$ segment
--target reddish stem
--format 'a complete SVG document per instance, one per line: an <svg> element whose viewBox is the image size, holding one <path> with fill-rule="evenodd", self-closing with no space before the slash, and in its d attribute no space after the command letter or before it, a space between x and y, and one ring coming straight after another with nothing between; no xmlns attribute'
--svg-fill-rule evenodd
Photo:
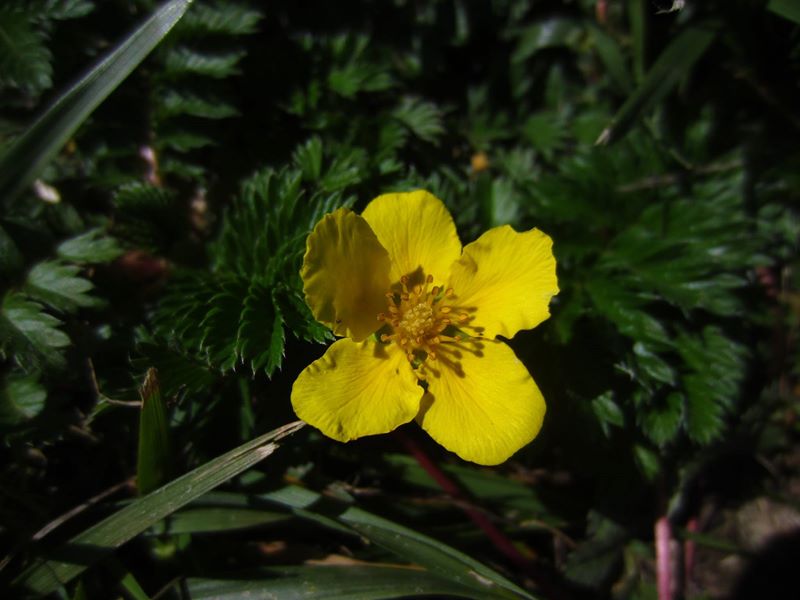
<svg viewBox="0 0 800 600"><path fill-rule="evenodd" d="M484 513L472 507L464 494L454 481L447 476L430 458L417 443L401 431L396 430L394 433L399 441L421 466L437 483L445 492L455 499L460 501L459 506L469 517L487 536L498 550L502 553L519 568L526 569L532 567L532 561L522 555L507 536L494 525Z"/></svg>
<svg viewBox="0 0 800 600"><path fill-rule="evenodd" d="M688 537L684 542L684 582L686 587L692 580L692 576L694 564L696 546L694 540ZM687 526L687 531L694 535L699 529L698 520L695 516L689 519Z"/></svg>
<svg viewBox="0 0 800 600"><path fill-rule="evenodd" d="M671 537L671 527L667 517L663 516L656 521L655 528L655 543L657 584L658 600L671 600L672 591L670 549Z"/></svg>

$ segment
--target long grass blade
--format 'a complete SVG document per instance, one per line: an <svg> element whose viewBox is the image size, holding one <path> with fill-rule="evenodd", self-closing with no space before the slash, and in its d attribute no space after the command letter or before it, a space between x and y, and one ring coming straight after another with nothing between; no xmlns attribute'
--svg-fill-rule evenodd
<svg viewBox="0 0 800 600"><path fill-rule="evenodd" d="M217 458L178 478L146 496L132 503L75 537L54 553L51 560L43 559L31 566L16 579L14 584L31 593L45 595L53 592L110 552L133 538L180 508L226 481L251 467L274 452L279 447L275 442L294 433L304 426L304 422L296 421L265 434Z"/></svg>
<svg viewBox="0 0 800 600"><path fill-rule="evenodd" d="M8 206L11 201L31 184L42 170L76 130L85 120L145 58L161 41L185 13L192 0L168 0L112 51L94 66L35 121L32 126L13 143L0 159L0 202Z"/></svg>

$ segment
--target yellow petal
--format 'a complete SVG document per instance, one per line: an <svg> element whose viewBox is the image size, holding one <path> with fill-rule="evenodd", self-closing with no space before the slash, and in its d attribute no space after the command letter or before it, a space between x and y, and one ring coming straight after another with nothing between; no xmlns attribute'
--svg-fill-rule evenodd
<svg viewBox="0 0 800 600"><path fill-rule="evenodd" d="M466 460L485 465L495 465L503 462L537 435L541 427L545 411L545 403L541 393L525 367L506 344L492 340L473 340L473 344L466 344L459 357L442 351L436 364L429 361L425 365L436 365L436 371L428 374L428 390L423 400L418 422L438 443Z"/></svg>
<svg viewBox="0 0 800 600"><path fill-rule="evenodd" d="M506 225L491 229L464 248L463 255L452 267L449 283L456 295L453 303L466 311L471 317L464 329L474 336L493 338L498 334L511 339L520 329L531 329L549 317L549 301L559 292L556 275L556 262L552 252L552 239L536 228L520 234Z"/></svg>
<svg viewBox="0 0 800 600"><path fill-rule="evenodd" d="M370 341L356 343L348 339L340 339L330 346L323 357L312 363L299 375L292 388L291 399L297 417L322 431L326 436L344 442L364 436L389 432L404 423L411 421L418 412L423 391L417 382L417 378L404 354L394 345L385 345Z"/></svg>
<svg viewBox="0 0 800 600"><path fill-rule="evenodd" d="M390 287L389 274L390 263L388 253L381 245L365 219L346 209L338 209L320 220L308 238L301 274L306 300L315 318L332 329L335 334L349 337L356 341L363 340L383 325L377 319L377 315L387 309L385 294Z"/></svg>
<svg viewBox="0 0 800 600"><path fill-rule="evenodd" d="M443 284L446 280L451 264L461 255L461 245L452 218L441 200L423 189L407 193L393 193L381 195L370 202L362 214L371 227L380 242L387 250L392 261L391 280L394 284L404 275L411 276L412 283L421 283L421 274L431 274L436 281Z"/></svg>

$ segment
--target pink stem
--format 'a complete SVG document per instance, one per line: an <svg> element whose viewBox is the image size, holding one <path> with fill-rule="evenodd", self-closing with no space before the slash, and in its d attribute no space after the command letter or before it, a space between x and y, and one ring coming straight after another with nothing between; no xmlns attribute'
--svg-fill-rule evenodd
<svg viewBox="0 0 800 600"><path fill-rule="evenodd" d="M688 537L684 542L684 581L687 585L692 579L696 546L694 540ZM689 519L687 526L687 531L693 534L697 532L699 528L696 516Z"/></svg>
<svg viewBox="0 0 800 600"><path fill-rule="evenodd" d="M455 482L448 477L428 456L416 442L402 432L395 430L396 437L421 466L437 483L445 492L455 499L462 501L458 504L469 517L487 536L498 550L517 566L526 569L532 566L532 561L522 555L507 536L495 526L489 518L482 512L470 506L465 496Z"/></svg>
<svg viewBox="0 0 800 600"><path fill-rule="evenodd" d="M672 596L671 565L670 554L671 532L671 527L667 517L663 516L656 521L655 528L655 547L656 557L657 591L659 600L671 600Z"/></svg>

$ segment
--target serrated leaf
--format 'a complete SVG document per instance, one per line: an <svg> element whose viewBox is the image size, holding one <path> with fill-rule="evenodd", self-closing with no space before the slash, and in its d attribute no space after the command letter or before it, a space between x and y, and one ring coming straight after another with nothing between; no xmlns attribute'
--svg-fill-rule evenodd
<svg viewBox="0 0 800 600"><path fill-rule="evenodd" d="M634 457L639 468L647 479L651 481L655 480L661 470L661 466L658 454L649 448L641 444L636 444L634 447Z"/></svg>
<svg viewBox="0 0 800 600"><path fill-rule="evenodd" d="M34 299L65 313L72 313L83 307L96 307L103 304L100 300L88 294L94 287L90 281L77 275L82 271L79 267L52 261L45 261L34 266L29 273L22 290L25 294Z"/></svg>
<svg viewBox="0 0 800 600"><path fill-rule="evenodd" d="M103 229L97 228L67 240L58 245L56 251L59 257L65 260L78 263L103 263L112 261L122 255L124 251L118 244L115 239L106 235Z"/></svg>
<svg viewBox="0 0 800 600"><path fill-rule="evenodd" d="M187 92L180 92L172 90L164 95L158 103L155 115L157 120L164 121L178 116L185 115L208 119L224 119L239 115L238 109L231 104L218 99L204 97Z"/></svg>
<svg viewBox="0 0 800 600"><path fill-rule="evenodd" d="M258 29L258 24L263 17L261 13L242 4L234 2L217 2L213 3L205 2L196 4L181 23L177 31L178 35L196 35L200 36L219 35L244 35L256 33Z"/></svg>
<svg viewBox="0 0 800 600"><path fill-rule="evenodd" d="M565 122L561 119L557 113L546 111L531 115L526 121L522 128L525 137L535 149L539 151L543 156L549 159L562 147L565 142L568 131Z"/></svg>
<svg viewBox="0 0 800 600"><path fill-rule="evenodd" d="M305 180L315 181L320 178L322 172L323 150L321 138L314 136L296 148L292 156L293 163L300 169Z"/></svg>
<svg viewBox="0 0 800 600"><path fill-rule="evenodd" d="M109 94L114 90L163 38L181 17L190 4L190 0L169 0L162 5L142 24L130 34L63 95L21 136L0 156L0 198L5 204L9 203L22 191L27 188L80 125Z"/></svg>
<svg viewBox="0 0 800 600"><path fill-rule="evenodd" d="M641 427L646 436L657 445L663 446L674 440L680 429L684 413L684 401L682 395L676 392L672 392L663 399L650 404L646 407L639 409L641 414Z"/></svg>
<svg viewBox="0 0 800 600"><path fill-rule="evenodd" d="M52 86L52 54L45 44L44 35L34 30L26 13L5 8L0 8L0 87L14 87L23 89L27 94L37 95Z"/></svg>
<svg viewBox="0 0 800 600"><path fill-rule="evenodd" d="M248 362L254 374L263 368L269 377L279 368L282 362L284 348L283 319L279 309L275 304L271 290L257 282L253 282L248 290L239 322L239 328L236 335L236 350L242 362Z"/></svg>
<svg viewBox="0 0 800 600"><path fill-rule="evenodd" d="M110 516L71 539L58 555L65 558L50 560L38 559L13 581L15 589L43 596L53 592L79 575L92 564L188 503L256 464L271 454L279 447L276 442L298 431L305 423L298 421L274 430L242 445L214 459L117 511ZM80 553L80 559L71 561L65 557L76 556L73 549L91 547L93 551L90 556Z"/></svg>
<svg viewBox="0 0 800 600"><path fill-rule="evenodd" d="M168 148L175 151L184 153L215 144L217 142L210 137L203 134L192 131L162 131L159 135L155 145L158 148Z"/></svg>
<svg viewBox="0 0 800 600"><path fill-rule="evenodd" d="M592 410L599 422L606 436L610 435L610 426L623 427L625 423L624 414L613 398L613 392L609 391L597 397L591 401Z"/></svg>
<svg viewBox="0 0 800 600"><path fill-rule="evenodd" d="M621 544L627 535L625 529L615 522L595 512L590 512L589 517L589 535L568 557L565 570L567 580L593 590L599 590L609 583L622 560Z"/></svg>
<svg viewBox="0 0 800 600"><path fill-rule="evenodd" d="M417 137L424 141L435 144L444 132L442 113L434 103L411 97L405 97L392 113L393 117L399 121Z"/></svg>
<svg viewBox="0 0 800 600"><path fill-rule="evenodd" d="M654 352L645 344L641 342L634 343L633 351L636 358L636 365L641 376L645 377L658 382L670 385L676 385L677 376L674 370L664 359Z"/></svg>
<svg viewBox="0 0 800 600"><path fill-rule="evenodd" d="M246 53L242 51L233 51L215 54L201 53L186 47L171 48L167 53L164 63L165 75L184 75L188 74L221 79L240 73L237 66Z"/></svg>
<svg viewBox="0 0 800 600"><path fill-rule="evenodd" d="M45 0L39 3L43 5L40 10L49 18L59 20L66 20L78 18L88 15L94 10L94 3L89 0Z"/></svg>
<svg viewBox="0 0 800 600"><path fill-rule="evenodd" d="M0 401L0 425L13 425L35 417L41 412L44 407L47 396L47 391L39 382L38 376L17 376L11 375L5 380Z"/></svg>
<svg viewBox="0 0 800 600"><path fill-rule="evenodd" d="M25 298L19 293L9 292L4 296L0 316L0 355L14 359L24 371L31 371L43 366L61 370L66 364L61 349L69 345L70 341L67 335L59 329L62 321L44 312L41 305Z"/></svg>
<svg viewBox="0 0 800 600"><path fill-rule="evenodd" d="M151 368L147 372L140 391L141 404L137 456L137 488L140 495L148 494L166 482L171 474L173 458L171 446L171 437L166 402L161 393L157 371Z"/></svg>
<svg viewBox="0 0 800 600"><path fill-rule="evenodd" d="M747 352L743 346L725 336L718 327L706 327L703 331L702 336L682 335L677 339L677 349L690 371L683 379L684 387L686 391L686 424L687 432L692 439L703 444L711 443L722 434L725 414L735 405L739 395L739 390L744 374L744 362Z"/></svg>

